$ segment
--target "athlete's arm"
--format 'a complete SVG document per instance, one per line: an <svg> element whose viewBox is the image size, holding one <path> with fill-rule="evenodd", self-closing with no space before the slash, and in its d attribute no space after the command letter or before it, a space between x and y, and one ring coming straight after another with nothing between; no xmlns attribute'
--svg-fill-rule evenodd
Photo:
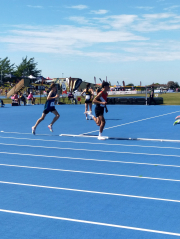
<svg viewBox="0 0 180 239"><path fill-rule="evenodd" d="M82 95L85 99L85 96L83 94L85 93L85 89L81 94L81 97Z"/></svg>
<svg viewBox="0 0 180 239"><path fill-rule="evenodd" d="M100 97L102 96L102 92L101 92L93 99L93 103L98 104L106 105L107 103L108 102L103 102L99 101Z"/></svg>
<svg viewBox="0 0 180 239"><path fill-rule="evenodd" d="M51 90L48 95L47 100L51 100L56 98L60 96L56 94L56 96L52 97L51 96L53 92L53 90Z"/></svg>
<svg viewBox="0 0 180 239"><path fill-rule="evenodd" d="M91 98L93 101L94 96L94 92L91 88Z"/></svg>

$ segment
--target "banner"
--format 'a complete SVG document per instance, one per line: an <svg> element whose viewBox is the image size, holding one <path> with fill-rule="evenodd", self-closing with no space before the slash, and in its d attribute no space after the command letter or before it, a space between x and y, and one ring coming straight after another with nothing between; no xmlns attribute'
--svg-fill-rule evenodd
<svg viewBox="0 0 180 239"><path fill-rule="evenodd" d="M96 77L94 77L94 82L96 85Z"/></svg>
<svg viewBox="0 0 180 239"><path fill-rule="evenodd" d="M66 86L64 82L62 82L62 94L67 94L67 91Z"/></svg>
<svg viewBox="0 0 180 239"><path fill-rule="evenodd" d="M78 89L82 82L82 79L77 79L79 80L76 80L75 86L73 90L74 91L76 91Z"/></svg>

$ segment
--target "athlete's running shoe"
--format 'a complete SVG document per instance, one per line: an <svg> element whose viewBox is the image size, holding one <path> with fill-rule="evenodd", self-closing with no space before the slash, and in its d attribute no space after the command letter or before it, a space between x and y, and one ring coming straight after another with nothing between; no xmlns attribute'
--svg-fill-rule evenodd
<svg viewBox="0 0 180 239"><path fill-rule="evenodd" d="M36 128L32 127L32 134L36 135L35 134L35 129Z"/></svg>
<svg viewBox="0 0 180 239"><path fill-rule="evenodd" d="M180 116L177 116L175 119L175 120L180 119Z"/></svg>
<svg viewBox="0 0 180 239"><path fill-rule="evenodd" d="M48 125L49 130L52 132L53 132L52 125Z"/></svg>
<svg viewBox="0 0 180 239"><path fill-rule="evenodd" d="M98 136L98 140L106 140L106 138L102 136Z"/></svg>
<svg viewBox="0 0 180 239"><path fill-rule="evenodd" d="M86 120L89 120L88 116L87 118L86 116Z"/></svg>
<svg viewBox="0 0 180 239"><path fill-rule="evenodd" d="M173 125L175 126L176 124L180 124L180 119L178 120L176 120Z"/></svg>
<svg viewBox="0 0 180 239"><path fill-rule="evenodd" d="M90 118L94 118L94 115L92 115L92 111L87 111L87 115L88 114Z"/></svg>

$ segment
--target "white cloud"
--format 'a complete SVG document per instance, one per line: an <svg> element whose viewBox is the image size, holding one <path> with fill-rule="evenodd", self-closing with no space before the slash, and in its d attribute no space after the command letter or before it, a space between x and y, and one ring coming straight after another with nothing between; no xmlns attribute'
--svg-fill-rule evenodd
<svg viewBox="0 0 180 239"><path fill-rule="evenodd" d="M175 9L180 7L179 5L175 5L171 6L163 9L166 11L171 11Z"/></svg>
<svg viewBox="0 0 180 239"><path fill-rule="evenodd" d="M148 39L129 32L122 31L108 30L104 31L95 27L78 27L72 26L63 25L59 26L51 26L47 27L41 26L34 26L34 30L32 26L23 26L9 31L7 36L0 36L0 42L6 43L9 50L18 51L34 52L49 53L74 55L75 54L81 56L94 57L100 57L105 56L109 59L113 55L117 55L112 52L109 52L104 49L103 44L105 45L114 43L119 44L120 42L137 41L143 41ZM94 47L99 49L96 51L94 51Z"/></svg>
<svg viewBox="0 0 180 239"><path fill-rule="evenodd" d="M0 42L4 44L9 51L18 51L33 52L50 53L62 55L74 55L82 57L94 57L102 60L121 61L165 61L180 60L180 41L170 41L172 35L171 32L180 29L180 16L176 14L164 13L157 14L131 15L116 15L96 17L87 18L79 16L72 16L67 19L83 25L81 27L77 26L69 25L42 26L38 25L21 25L7 26L5 32L0 37ZM147 34L150 32L154 32L156 31L169 31L170 34L166 34L166 42L162 37L162 41L152 41L151 37L153 38L155 34ZM158 34L158 38L162 35Z"/></svg>
<svg viewBox="0 0 180 239"><path fill-rule="evenodd" d="M90 13L101 15L108 13L108 10L102 10L104 9L100 10L92 10Z"/></svg>
<svg viewBox="0 0 180 239"><path fill-rule="evenodd" d="M114 15L110 16L101 18L94 18L101 23L108 25L111 27L116 28L120 28L128 26L131 24L137 19L137 15Z"/></svg>
<svg viewBox="0 0 180 239"><path fill-rule="evenodd" d="M83 10L88 8L88 6L84 5L76 5L74 6L68 7L66 8L71 8L79 10Z"/></svg>
<svg viewBox="0 0 180 239"><path fill-rule="evenodd" d="M76 22L80 24L88 24L89 22L85 17L74 16L67 18L72 21Z"/></svg>
<svg viewBox="0 0 180 239"><path fill-rule="evenodd" d="M27 5L27 7L33 8L37 8L42 9L43 7L44 6L39 6Z"/></svg>
<svg viewBox="0 0 180 239"><path fill-rule="evenodd" d="M144 6L139 6L135 8L140 9L148 11L154 9L154 7Z"/></svg>

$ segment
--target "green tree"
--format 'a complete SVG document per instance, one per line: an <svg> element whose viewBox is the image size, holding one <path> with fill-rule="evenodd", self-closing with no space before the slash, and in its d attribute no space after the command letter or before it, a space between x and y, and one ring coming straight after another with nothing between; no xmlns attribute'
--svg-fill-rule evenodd
<svg viewBox="0 0 180 239"><path fill-rule="evenodd" d="M3 77L5 74L8 74L14 71L14 64L11 64L9 59L8 58L7 56L6 58L2 59L0 57L0 74L2 72Z"/></svg>
<svg viewBox="0 0 180 239"><path fill-rule="evenodd" d="M171 89L174 89L179 87L179 86L178 82L170 81L167 83L167 87Z"/></svg>
<svg viewBox="0 0 180 239"><path fill-rule="evenodd" d="M132 83L128 84L125 86L134 86L134 84Z"/></svg>
<svg viewBox="0 0 180 239"><path fill-rule="evenodd" d="M42 70L38 70L37 67L38 63L36 62L35 62L34 58L30 58L28 61L27 56L24 58L22 58L22 62L18 65L16 67L16 71L15 69L14 75L18 77L25 76L27 76L32 75L36 77L40 75L41 71Z"/></svg>

